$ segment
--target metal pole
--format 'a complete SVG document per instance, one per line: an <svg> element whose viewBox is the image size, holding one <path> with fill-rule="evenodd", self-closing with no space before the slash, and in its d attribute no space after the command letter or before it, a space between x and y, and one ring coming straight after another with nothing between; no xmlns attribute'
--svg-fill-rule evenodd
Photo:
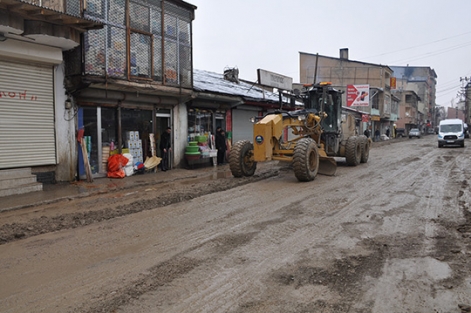
<svg viewBox="0 0 471 313"><path fill-rule="evenodd" d="M317 52L316 57L315 70L314 74L313 85L317 84L316 83L317 76L318 62L319 55Z"/></svg>

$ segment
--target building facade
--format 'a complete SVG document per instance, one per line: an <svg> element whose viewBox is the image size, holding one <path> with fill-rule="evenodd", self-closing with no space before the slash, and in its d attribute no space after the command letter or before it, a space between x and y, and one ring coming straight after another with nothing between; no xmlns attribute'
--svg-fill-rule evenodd
<svg viewBox="0 0 471 313"><path fill-rule="evenodd" d="M419 109L419 104L421 101L420 97L412 90L402 90L398 89L393 91L394 96L399 99L399 114L400 118L397 120L395 125L396 129L403 129L406 136L412 128L418 128L422 131L424 131L425 127L423 116Z"/></svg>
<svg viewBox="0 0 471 313"><path fill-rule="evenodd" d="M396 80L396 87L398 91L409 90L414 91L420 99L418 106L418 110L421 119L419 124L424 126L424 131L428 133L428 129L432 129L436 126L434 122L434 116L436 101L436 85L437 75L433 69L429 67L403 66L391 66L394 72L393 75ZM401 116L400 118L405 118L405 116Z"/></svg>
<svg viewBox="0 0 471 313"><path fill-rule="evenodd" d="M82 34L88 30L101 29L103 26L101 22L84 17L81 1L60 1L54 0L32 1L1 0L0 5L0 77L0 148L3 152L0 156L0 170L24 168L30 167L40 182L50 182L73 179L76 161L76 151L75 124L69 113L66 91L64 87L64 63L63 52L79 46Z"/></svg>
<svg viewBox="0 0 471 313"><path fill-rule="evenodd" d="M369 114L369 121L364 123L363 128L369 128L373 134L378 129L382 135L387 129L392 127L395 122L398 115L397 106L395 105L391 95L391 77L393 72L391 68L387 66L362 62L358 61L349 60L348 49L341 49L339 58L306 53L300 52L300 84L307 84L317 83L323 81L331 81L333 86L341 90L346 91L348 85L369 85L369 102L367 106L357 107L353 107ZM346 105L347 101L345 92L343 98L344 105Z"/></svg>
<svg viewBox="0 0 471 313"><path fill-rule="evenodd" d="M179 0L167 1L160 0L138 1L88 0L84 13L84 17L104 24L103 28L89 31L83 35L81 45L65 53L65 72L67 96L73 104L70 112L76 116L77 129L83 129L87 144L88 155L84 157L78 149L79 177L85 176L82 158L88 158L93 176L104 176L107 172L106 161L110 151L131 154L134 162L144 162L147 156L151 156L152 136L155 140L156 154L160 156L159 144L161 135L168 126L172 128L172 153L169 159L172 166L178 166L183 157L183 150L178 143L179 138L186 138L187 120L187 109L185 103L193 96L192 24L195 6Z"/></svg>

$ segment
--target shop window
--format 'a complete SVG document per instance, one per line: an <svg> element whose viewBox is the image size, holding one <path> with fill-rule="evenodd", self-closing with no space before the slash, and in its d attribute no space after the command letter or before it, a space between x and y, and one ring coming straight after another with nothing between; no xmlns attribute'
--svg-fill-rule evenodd
<svg viewBox="0 0 471 313"><path fill-rule="evenodd" d="M191 109L188 114L188 134L191 141L193 136L206 135L213 130L212 119L212 113L211 111L195 109Z"/></svg>
<svg viewBox="0 0 471 313"><path fill-rule="evenodd" d="M152 110L147 110L121 109L121 120L122 140L123 148L128 149L132 152L137 153L132 157L142 158L143 162L146 156L150 156L150 147L149 134L153 133L152 118ZM133 135L133 139L128 135L132 132L138 135ZM129 142L129 140L133 140L134 142Z"/></svg>
<svg viewBox="0 0 471 313"><path fill-rule="evenodd" d="M117 136L116 117L117 111L113 108L101 108L102 130L102 144L105 146L109 146L113 141L113 145L117 145Z"/></svg>
<svg viewBox="0 0 471 313"><path fill-rule="evenodd" d="M87 107L82 108L83 112L84 138L86 144L90 166L93 174L106 173L107 169L106 162L109 156L109 149L111 142L116 143L117 136L116 135L117 130L116 125L116 109L108 108ZM100 115L101 117L101 123L98 123ZM101 146L98 145L101 141Z"/></svg>
<svg viewBox="0 0 471 313"><path fill-rule="evenodd" d="M91 108L83 108L83 115L84 135L83 139L85 143L88 154L89 163L91 168L92 174L95 174L99 172L99 164L98 141L97 118L97 110L96 106Z"/></svg>
<svg viewBox="0 0 471 313"><path fill-rule="evenodd" d="M226 130L225 115L224 113L220 112L216 112L215 115L215 124L216 122L215 128L221 127L222 129Z"/></svg>

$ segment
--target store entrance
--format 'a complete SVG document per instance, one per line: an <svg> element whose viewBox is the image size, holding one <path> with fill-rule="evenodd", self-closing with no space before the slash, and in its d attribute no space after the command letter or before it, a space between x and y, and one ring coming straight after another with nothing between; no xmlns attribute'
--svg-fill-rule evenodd
<svg viewBox="0 0 471 313"><path fill-rule="evenodd" d="M156 113L155 142L156 140L156 153L158 157L162 157L161 154L160 147L159 149L160 143L160 139L163 132L165 132L167 127L171 127L171 117L170 110L165 110L169 112L160 112ZM169 156L169 163L170 161L170 164L172 159L170 153Z"/></svg>

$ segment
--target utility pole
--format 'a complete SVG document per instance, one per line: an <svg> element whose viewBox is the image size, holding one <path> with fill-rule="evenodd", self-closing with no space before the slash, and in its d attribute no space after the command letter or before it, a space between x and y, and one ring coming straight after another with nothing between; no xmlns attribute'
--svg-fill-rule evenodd
<svg viewBox="0 0 471 313"><path fill-rule="evenodd" d="M460 81L462 86L462 94L460 94L464 97L465 111L465 123L469 125L470 124L469 122L470 118L469 115L470 99L468 99L465 87L466 86L468 81L471 81L471 77L460 77Z"/></svg>

